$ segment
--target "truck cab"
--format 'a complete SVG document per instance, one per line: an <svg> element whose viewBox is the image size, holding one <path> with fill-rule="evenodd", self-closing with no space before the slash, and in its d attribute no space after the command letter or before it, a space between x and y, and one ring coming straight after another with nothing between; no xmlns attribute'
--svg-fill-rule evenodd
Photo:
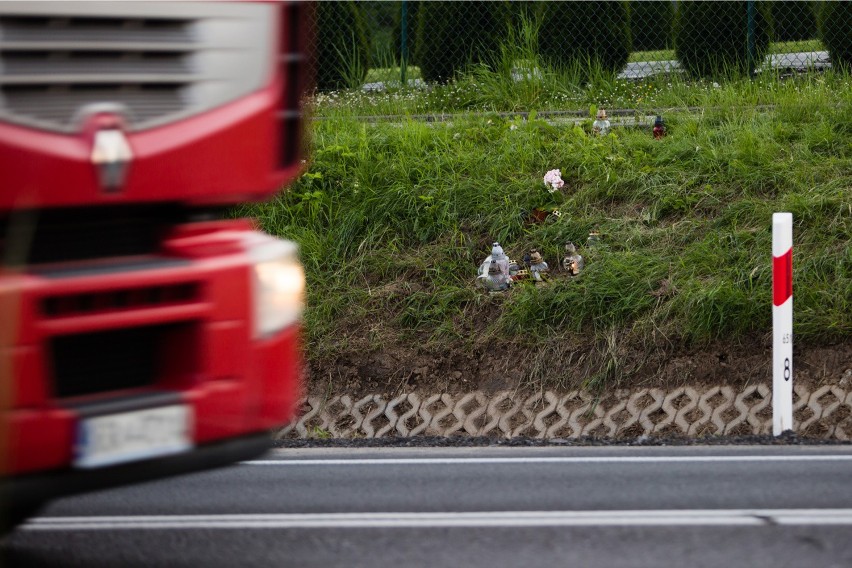
<svg viewBox="0 0 852 568"><path fill-rule="evenodd" d="M7 510L7 525L19 521L46 500L70 493L215 466L255 456L269 448L269 430L293 419L300 390L299 334L305 282L296 244L259 232L252 220L233 218L233 206L270 198L301 174L310 4L298 2L44 2L0 2L0 471L3 477L0 508Z"/></svg>

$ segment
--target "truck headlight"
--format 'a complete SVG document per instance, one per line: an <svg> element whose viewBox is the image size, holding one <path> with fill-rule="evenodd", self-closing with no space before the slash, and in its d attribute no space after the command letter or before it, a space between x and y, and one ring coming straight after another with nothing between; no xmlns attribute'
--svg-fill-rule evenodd
<svg viewBox="0 0 852 568"><path fill-rule="evenodd" d="M304 308L305 278L302 266L298 259L298 248L295 243L275 238L265 234L255 232L246 237L247 253L253 264L254 337L267 336L299 321Z"/></svg>

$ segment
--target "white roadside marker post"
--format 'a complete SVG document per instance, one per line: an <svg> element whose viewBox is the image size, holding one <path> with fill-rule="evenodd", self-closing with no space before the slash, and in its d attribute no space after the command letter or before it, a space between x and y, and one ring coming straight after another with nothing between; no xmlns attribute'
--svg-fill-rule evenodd
<svg viewBox="0 0 852 568"><path fill-rule="evenodd" d="M793 429L792 403L793 361L793 309L792 276L792 232L793 218L791 213L774 213L772 219L772 229L773 319L773 393L772 398L773 420L773 435L778 436L784 431Z"/></svg>

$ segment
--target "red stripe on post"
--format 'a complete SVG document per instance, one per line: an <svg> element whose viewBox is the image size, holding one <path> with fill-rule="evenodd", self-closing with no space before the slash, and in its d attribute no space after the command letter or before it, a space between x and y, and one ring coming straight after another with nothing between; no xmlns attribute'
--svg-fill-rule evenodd
<svg viewBox="0 0 852 568"><path fill-rule="evenodd" d="M792 248L783 255L779 257L773 257L773 305L779 306L785 303L792 295Z"/></svg>

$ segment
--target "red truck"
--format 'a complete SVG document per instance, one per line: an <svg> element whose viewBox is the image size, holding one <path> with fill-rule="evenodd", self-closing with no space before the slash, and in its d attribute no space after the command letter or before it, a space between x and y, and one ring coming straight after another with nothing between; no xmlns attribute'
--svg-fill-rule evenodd
<svg viewBox="0 0 852 568"><path fill-rule="evenodd" d="M299 175L303 164L303 96L306 86L309 4L298 2L72 2L0 2L0 404L0 510L11 527L51 497L216 466L253 457L269 448L269 430L293 419L300 386L299 332L305 277L294 244L259 232L250 220L232 218L234 204L268 199Z"/></svg>

